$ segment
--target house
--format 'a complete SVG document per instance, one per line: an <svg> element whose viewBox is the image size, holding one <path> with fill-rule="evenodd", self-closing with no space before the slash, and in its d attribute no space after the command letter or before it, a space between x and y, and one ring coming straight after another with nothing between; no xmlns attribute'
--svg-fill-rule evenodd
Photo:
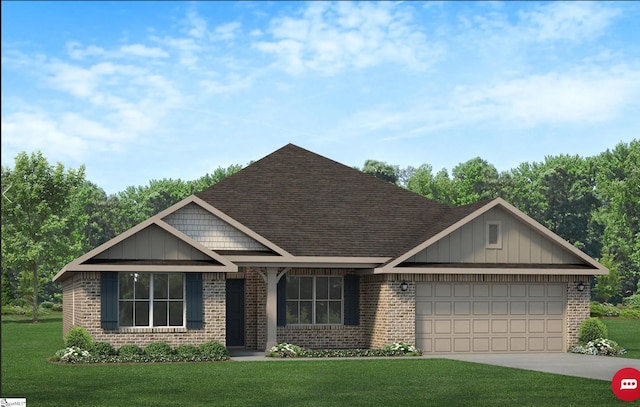
<svg viewBox="0 0 640 407"><path fill-rule="evenodd" d="M399 340L413 344L427 353L482 352L563 352L576 343L580 323L589 317L590 285L593 275L609 273L606 268L501 198L460 207L448 207L354 169L290 144L254 163L208 189L187 198L69 263L53 279L62 283L64 307L63 334L75 326L85 327L95 340L109 342L117 347L131 342L142 346L159 340L174 345L219 341L227 346L261 350L285 341L310 348L376 348Z"/></svg>

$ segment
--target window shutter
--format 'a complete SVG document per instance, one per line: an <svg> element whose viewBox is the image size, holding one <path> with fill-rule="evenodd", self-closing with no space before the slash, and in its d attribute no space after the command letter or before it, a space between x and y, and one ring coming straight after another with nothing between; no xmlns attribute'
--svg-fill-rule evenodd
<svg viewBox="0 0 640 407"><path fill-rule="evenodd" d="M283 275L280 279L277 286L277 326L286 326L286 282L287 276Z"/></svg>
<svg viewBox="0 0 640 407"><path fill-rule="evenodd" d="M359 325L359 299L360 295L359 284L359 276L352 274L348 274L344 276L344 325L350 325L355 326Z"/></svg>
<svg viewBox="0 0 640 407"><path fill-rule="evenodd" d="M203 329L203 296L202 273L185 273L186 297L186 307L187 329Z"/></svg>
<svg viewBox="0 0 640 407"><path fill-rule="evenodd" d="M118 273L114 272L101 272L101 327L104 329L118 329Z"/></svg>

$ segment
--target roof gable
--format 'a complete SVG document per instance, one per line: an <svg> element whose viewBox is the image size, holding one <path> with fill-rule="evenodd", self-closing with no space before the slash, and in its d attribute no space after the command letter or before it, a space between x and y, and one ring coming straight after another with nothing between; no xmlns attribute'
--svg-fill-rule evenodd
<svg viewBox="0 0 640 407"><path fill-rule="evenodd" d="M430 265L447 264L456 268L466 263L470 268L475 264L485 267L497 266L519 268L525 265L540 267L544 265L552 265L556 268L583 268L603 274L609 273L605 267L536 221L502 199L497 198L481 206L471 213L395 259L388 262L376 271L381 272L392 272L399 267L410 267L414 265ZM485 241L487 223L495 222L505 226L501 240L507 242L500 249L486 248Z"/></svg>
<svg viewBox="0 0 640 407"><path fill-rule="evenodd" d="M337 256L348 257L359 256L394 257L418 243L427 231L438 229L448 207L375 177L293 145L289 144L196 195L201 199L295 256Z"/></svg>

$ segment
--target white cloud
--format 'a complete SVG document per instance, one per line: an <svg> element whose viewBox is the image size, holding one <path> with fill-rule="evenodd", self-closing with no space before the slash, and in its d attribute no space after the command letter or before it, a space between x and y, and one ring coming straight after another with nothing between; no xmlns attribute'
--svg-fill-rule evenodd
<svg viewBox="0 0 640 407"><path fill-rule="evenodd" d="M276 65L291 73L296 74L309 70L331 75L347 69L365 68L383 64L395 64L418 70L426 68L440 53L436 45L428 42L426 36L417 25L412 23L411 14L395 3L383 2L369 3L347 2L330 3L322 2L311 2L299 17L275 17L271 22L269 30L272 40L266 40L253 43L255 49L275 55L278 61Z"/></svg>
<svg viewBox="0 0 640 407"><path fill-rule="evenodd" d="M230 22L216 27L212 34L212 39L215 40L226 41L233 40L237 35L240 30L241 26L240 22Z"/></svg>
<svg viewBox="0 0 640 407"><path fill-rule="evenodd" d="M120 47L120 51L125 54L136 56L154 58L165 58L169 56L169 54L161 49L156 47L147 47L141 44L133 44Z"/></svg>
<svg viewBox="0 0 640 407"><path fill-rule="evenodd" d="M620 13L617 9L612 8L610 4L605 4L597 2L553 2L545 3L534 11L521 13L521 17L528 26L527 30L531 39L539 41L568 40L573 41L590 40L602 34Z"/></svg>

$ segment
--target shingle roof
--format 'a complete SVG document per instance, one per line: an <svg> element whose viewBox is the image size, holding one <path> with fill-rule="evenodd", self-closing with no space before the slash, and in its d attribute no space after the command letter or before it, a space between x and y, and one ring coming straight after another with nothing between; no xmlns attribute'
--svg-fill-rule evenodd
<svg viewBox="0 0 640 407"><path fill-rule="evenodd" d="M357 170L293 145L289 144L196 195L197 196L295 256L386 257L397 257L479 208L482 203L455 208L451 208Z"/></svg>

